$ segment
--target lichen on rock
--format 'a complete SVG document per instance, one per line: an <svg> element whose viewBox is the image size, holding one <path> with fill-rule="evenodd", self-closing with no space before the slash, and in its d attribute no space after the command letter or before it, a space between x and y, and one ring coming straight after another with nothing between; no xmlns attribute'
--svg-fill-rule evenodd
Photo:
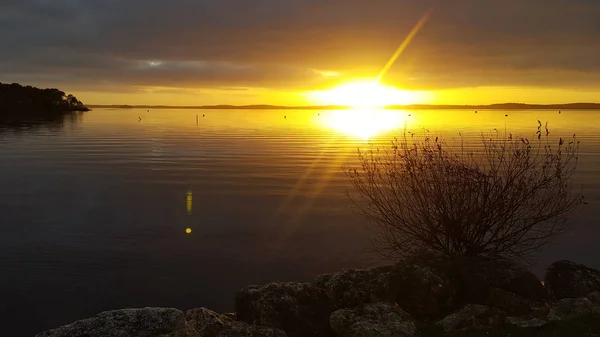
<svg viewBox="0 0 600 337"><path fill-rule="evenodd" d="M332 336L333 332L328 324L330 315L333 311L334 307L325 290L310 283L303 283L283 282L264 285L247 286L238 291L235 300L236 313L237 319L248 323L275 327L284 330L289 337L297 337L312 336L316 337L325 336Z"/></svg>
<svg viewBox="0 0 600 337"><path fill-rule="evenodd" d="M324 274L317 276L313 284L326 290L328 295L333 301L336 308L343 308L350 307L362 304L388 300L386 297L389 281L389 275L394 266L384 266L366 269L350 269L335 273Z"/></svg>
<svg viewBox="0 0 600 337"><path fill-rule="evenodd" d="M417 331L415 323L409 314L399 308L386 303L372 303L351 308L341 309L333 312L330 318L330 323L332 328L336 333L338 337L410 337L415 336Z"/></svg>
<svg viewBox="0 0 600 337"><path fill-rule="evenodd" d="M184 336L188 336L183 312L177 309L169 308L157 308L147 307L138 309L125 309L102 312L90 318L77 321L67 325L40 333L35 337L126 337L130 336L143 337L171 336L175 337Z"/></svg>
<svg viewBox="0 0 600 337"><path fill-rule="evenodd" d="M552 263L546 270L544 283L549 295L553 299L576 298L585 296L594 291L600 291L600 271L568 260L562 260Z"/></svg>

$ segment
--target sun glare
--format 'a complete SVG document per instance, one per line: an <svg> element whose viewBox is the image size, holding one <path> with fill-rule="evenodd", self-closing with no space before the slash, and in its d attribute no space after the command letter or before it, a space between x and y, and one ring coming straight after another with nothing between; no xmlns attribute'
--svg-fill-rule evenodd
<svg viewBox="0 0 600 337"><path fill-rule="evenodd" d="M351 110L345 110L327 111L320 117L319 121L322 126L340 133L366 140L385 132L401 128L406 124L408 115L405 111L391 110L365 109L353 109Z"/></svg>
<svg viewBox="0 0 600 337"><path fill-rule="evenodd" d="M309 94L309 98L318 104L348 106L356 108L378 108L396 104L400 105L413 104L420 100L417 93L405 90L401 90L393 87L380 84L375 81L358 81L344 84L329 90L314 91Z"/></svg>

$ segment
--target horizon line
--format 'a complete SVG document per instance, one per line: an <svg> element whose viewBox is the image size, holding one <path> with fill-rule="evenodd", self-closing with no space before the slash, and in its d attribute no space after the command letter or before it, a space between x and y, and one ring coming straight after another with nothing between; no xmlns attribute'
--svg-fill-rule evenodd
<svg viewBox="0 0 600 337"><path fill-rule="evenodd" d="M595 109L600 108L600 103L592 102L578 102L551 104L543 104L509 102L505 103L479 104L409 104L403 105L397 104L380 107L372 108L365 107L365 109L487 109L541 109L545 108L552 109L566 108L577 109ZM357 109L362 109L357 107L338 105L288 105L254 104L236 105L226 104L202 105L172 105L158 104L154 105L144 104L90 104L86 107L95 108L162 108L185 109L286 109L336 110Z"/></svg>

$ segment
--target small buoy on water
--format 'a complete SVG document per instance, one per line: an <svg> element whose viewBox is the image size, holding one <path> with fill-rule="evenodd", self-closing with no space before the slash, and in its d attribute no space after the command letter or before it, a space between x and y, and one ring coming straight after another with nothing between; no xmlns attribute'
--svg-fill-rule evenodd
<svg viewBox="0 0 600 337"><path fill-rule="evenodd" d="M288 116L284 116L284 119L288 118L286 117Z"/></svg>
<svg viewBox="0 0 600 337"><path fill-rule="evenodd" d="M557 112L560 114L561 114L561 111Z"/></svg>
<svg viewBox="0 0 600 337"><path fill-rule="evenodd" d="M476 113L478 113L477 109L475 112Z"/></svg>
<svg viewBox="0 0 600 337"><path fill-rule="evenodd" d="M141 121L143 119L140 117L138 117L139 121Z"/></svg>
<svg viewBox="0 0 600 337"><path fill-rule="evenodd" d="M190 228L186 228L185 232L188 234L190 234L192 231L192 229Z"/></svg>
<svg viewBox="0 0 600 337"><path fill-rule="evenodd" d="M508 117L508 114L505 114L505 117Z"/></svg>

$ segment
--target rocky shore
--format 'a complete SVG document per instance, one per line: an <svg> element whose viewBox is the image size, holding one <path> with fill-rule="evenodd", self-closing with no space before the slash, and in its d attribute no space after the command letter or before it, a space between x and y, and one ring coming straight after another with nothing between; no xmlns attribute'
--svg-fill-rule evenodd
<svg viewBox="0 0 600 337"><path fill-rule="evenodd" d="M489 261L482 259L467 259L453 260L431 253L404 263L368 269L353 269L319 276L311 283L283 282L246 286L235 294L235 313L217 313L206 308L191 309L185 312L172 308L150 308L126 309L103 312L93 317L38 334L36 337L251 337L360 337L391 336L398 337L435 336L597 336L600 331L600 271L569 261L556 261L547 268L543 282L526 269L509 262Z"/></svg>

